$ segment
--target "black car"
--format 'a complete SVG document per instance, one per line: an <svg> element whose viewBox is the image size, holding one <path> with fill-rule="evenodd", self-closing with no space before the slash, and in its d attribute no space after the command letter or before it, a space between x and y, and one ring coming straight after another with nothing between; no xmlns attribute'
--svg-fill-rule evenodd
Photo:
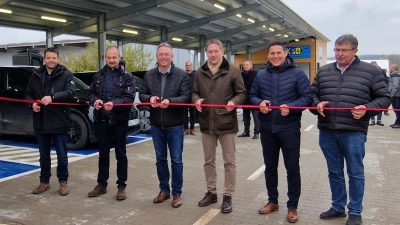
<svg viewBox="0 0 400 225"><path fill-rule="evenodd" d="M138 105L137 108L139 110L140 128L140 132L143 133L150 133L151 126L149 116L150 118L150 110L149 106L143 105ZM137 71L133 72L130 72L134 75L136 88L135 103L140 103L140 101L138 97L139 95L139 91L142 85L142 80L144 76L147 71ZM78 72L74 73L74 76L78 78L85 83L85 84L90 85L93 79L93 77L96 72L97 71L87 71L83 72Z"/></svg>
<svg viewBox="0 0 400 225"><path fill-rule="evenodd" d="M68 133L67 147L70 149L80 149L85 147L88 143L92 143L97 141L94 135L93 118L93 112L94 108L88 104L88 86L78 78L74 77L76 92L74 102L79 104L71 107L71 112L72 124L71 129ZM10 100L0 100L0 134L25 135L34 135L33 124L32 109L28 107L27 103ZM33 71L34 67L0 67L0 97L19 100L23 99L25 90ZM128 135L138 132L140 128L139 112L136 106L132 106L128 128Z"/></svg>

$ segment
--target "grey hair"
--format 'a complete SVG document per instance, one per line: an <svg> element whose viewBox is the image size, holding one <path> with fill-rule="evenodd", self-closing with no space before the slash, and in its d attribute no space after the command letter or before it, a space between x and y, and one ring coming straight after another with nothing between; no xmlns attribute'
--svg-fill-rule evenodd
<svg viewBox="0 0 400 225"><path fill-rule="evenodd" d="M337 38L335 42L335 45L350 44L352 49L357 49L358 45L358 41L356 37L352 34L344 34Z"/></svg>
<svg viewBox="0 0 400 225"><path fill-rule="evenodd" d="M394 71L398 71L398 65L396 64L392 64L391 67L392 67L396 70Z"/></svg>
<svg viewBox="0 0 400 225"><path fill-rule="evenodd" d="M163 47L167 47L171 49L172 52L172 46L166 42L162 42L164 43L160 43L157 48L157 52L159 48Z"/></svg>

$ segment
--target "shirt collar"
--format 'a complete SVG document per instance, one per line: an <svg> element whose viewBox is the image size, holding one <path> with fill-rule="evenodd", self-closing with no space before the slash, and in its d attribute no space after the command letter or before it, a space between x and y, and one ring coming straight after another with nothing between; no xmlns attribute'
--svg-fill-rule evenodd
<svg viewBox="0 0 400 225"><path fill-rule="evenodd" d="M354 61L356 57L354 57L352 61L349 63L351 64L349 64L345 67L343 71L342 70L342 69L338 63L335 64L337 64L337 68L341 71L342 75L347 69Z"/></svg>
<svg viewBox="0 0 400 225"><path fill-rule="evenodd" d="M170 73L171 67L171 65L167 70L165 74L169 74L167 73ZM164 73L161 72L158 66L158 71L162 74L164 74Z"/></svg>

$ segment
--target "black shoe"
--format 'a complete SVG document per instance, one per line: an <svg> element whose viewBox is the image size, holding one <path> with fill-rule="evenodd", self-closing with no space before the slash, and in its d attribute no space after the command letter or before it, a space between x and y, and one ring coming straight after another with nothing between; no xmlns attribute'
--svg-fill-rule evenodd
<svg viewBox="0 0 400 225"><path fill-rule="evenodd" d="M251 138L254 139L258 139L259 138L259 134L258 133L254 133L253 137Z"/></svg>
<svg viewBox="0 0 400 225"><path fill-rule="evenodd" d="M223 197L223 202L221 206L221 212L224 213L228 213L232 212L232 207L231 196L225 195Z"/></svg>
<svg viewBox="0 0 400 225"><path fill-rule="evenodd" d="M360 225L362 224L362 220L361 216L353 215L349 215L348 219L346 223L346 225Z"/></svg>
<svg viewBox="0 0 400 225"><path fill-rule="evenodd" d="M207 192L204 197L200 202L199 200L198 206L202 207L210 205L212 203L216 203L218 201L217 194L213 194L212 192Z"/></svg>
<svg viewBox="0 0 400 225"><path fill-rule="evenodd" d="M250 136L249 132L244 132L241 134L237 136L239 137L250 137Z"/></svg>
<svg viewBox="0 0 400 225"><path fill-rule="evenodd" d="M346 213L344 212L339 212L337 211L332 208L329 209L329 210L320 214L320 219L328 220L333 219L339 217L346 217Z"/></svg>
<svg viewBox="0 0 400 225"><path fill-rule="evenodd" d="M393 128L400 128L400 124L394 124L390 126Z"/></svg>

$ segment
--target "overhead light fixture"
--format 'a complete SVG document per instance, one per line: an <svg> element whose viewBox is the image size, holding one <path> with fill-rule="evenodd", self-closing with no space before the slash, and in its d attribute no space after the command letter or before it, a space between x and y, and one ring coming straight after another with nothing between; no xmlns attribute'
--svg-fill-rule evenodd
<svg viewBox="0 0 400 225"><path fill-rule="evenodd" d="M254 20L250 18L249 18L246 20L252 23L255 23L255 20Z"/></svg>
<svg viewBox="0 0 400 225"><path fill-rule="evenodd" d="M289 36L286 34L283 36L287 38Z"/></svg>
<svg viewBox="0 0 400 225"><path fill-rule="evenodd" d="M222 6L218 4L214 4L214 7L218 8L225 11L225 7Z"/></svg>
<svg viewBox="0 0 400 225"><path fill-rule="evenodd" d="M3 13L12 14L12 11L10 10L4 9L0 9L0 13Z"/></svg>
<svg viewBox="0 0 400 225"><path fill-rule="evenodd" d="M295 41L298 42L300 40L296 38Z"/></svg>
<svg viewBox="0 0 400 225"><path fill-rule="evenodd" d="M270 31L273 32L276 30L273 28L269 28Z"/></svg>
<svg viewBox="0 0 400 225"><path fill-rule="evenodd" d="M59 22L63 22L63 23L67 22L67 20L59 18L45 16L41 16L41 19L54 21Z"/></svg>
<svg viewBox="0 0 400 225"><path fill-rule="evenodd" d="M127 33L134 34L138 34L138 31L127 29L123 29L122 32Z"/></svg>
<svg viewBox="0 0 400 225"><path fill-rule="evenodd" d="M266 25L261 26L264 28L266 28Z"/></svg>
<svg viewBox="0 0 400 225"><path fill-rule="evenodd" d="M280 34L276 34L277 35L274 35L278 37L282 35Z"/></svg>
<svg viewBox="0 0 400 225"><path fill-rule="evenodd" d="M172 41L181 42L182 42L182 38L174 37L173 36Z"/></svg>
<svg viewBox="0 0 400 225"><path fill-rule="evenodd" d="M236 14L236 16L241 18L243 16L240 14Z"/></svg>

